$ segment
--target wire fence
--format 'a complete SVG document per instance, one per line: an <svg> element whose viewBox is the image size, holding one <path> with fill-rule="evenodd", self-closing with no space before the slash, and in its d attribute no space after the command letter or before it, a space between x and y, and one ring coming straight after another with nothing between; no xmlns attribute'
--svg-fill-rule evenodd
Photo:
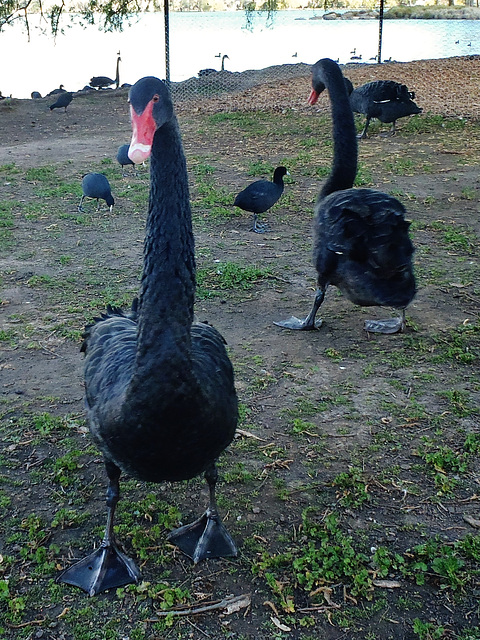
<svg viewBox="0 0 480 640"><path fill-rule="evenodd" d="M235 28L230 24L222 39L221 14L213 18L205 29L199 21L192 29L196 36L194 43L195 59L200 67L205 60L211 67L191 69L188 79L175 81L179 50L175 43L191 38L188 31L184 33L171 23L166 53L172 73L171 90L176 101L225 96L244 91L259 85L303 77L309 74L310 66L320 57L329 57L350 68L367 66L378 67L379 56L382 63L463 57L470 60L480 56L480 20L472 19L384 20L381 24L379 10L366 9L353 11L310 13L287 24L287 18L275 19L263 29L256 29L247 34L244 24ZM195 23L195 16L193 12L190 19Z"/></svg>

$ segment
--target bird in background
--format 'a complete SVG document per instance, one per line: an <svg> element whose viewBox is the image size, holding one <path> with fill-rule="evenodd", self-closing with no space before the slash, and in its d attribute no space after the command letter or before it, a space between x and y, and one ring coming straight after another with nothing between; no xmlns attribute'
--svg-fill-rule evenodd
<svg viewBox="0 0 480 640"><path fill-rule="evenodd" d="M116 70L115 80L105 76L95 76L90 79L89 85L99 89L103 89L112 85L115 84L115 88L118 89L120 84L120 75L119 71L121 59L120 51L117 53Z"/></svg>
<svg viewBox="0 0 480 640"><path fill-rule="evenodd" d="M119 549L114 537L114 516L119 497L119 481L122 471L144 482L184 481L203 473L208 484L210 496L208 508L200 518L171 532L167 538L196 563L203 559L237 555L237 550L219 515L216 502L217 458L233 439L238 417L233 371L222 336L211 325L194 322L195 266L194 243L186 163L178 125L169 91L162 81L153 77L144 77L131 88L129 97L133 133L129 153L133 162L140 163L150 156L150 190L142 277L139 295L129 314L111 307L86 330L84 345L86 405L92 438L102 452L109 482L107 493L107 523L102 545L88 556L67 569L58 577L58 581L78 586L91 595L139 580L140 573L135 563Z"/></svg>
<svg viewBox="0 0 480 640"><path fill-rule="evenodd" d="M66 113L67 108L73 100L73 92L65 92L67 91L56 94L58 96L55 102L49 107L50 111L59 108L63 108Z"/></svg>
<svg viewBox="0 0 480 640"><path fill-rule="evenodd" d="M380 80L367 83L355 89L349 78L344 79L350 91L350 103L354 112L365 115L366 119L364 128L359 135L359 139L366 139L367 131L371 120L375 118L384 123L392 123L389 133L383 135L396 135L396 120L410 115L418 114L423 111L414 101L415 93L408 90L406 85L390 80Z"/></svg>
<svg viewBox="0 0 480 640"><path fill-rule="evenodd" d="M311 311L304 321L294 317L274 324L288 329L311 330L321 326L321 319L316 323L316 315L329 285L334 285L355 304L361 306L390 306L403 311L401 317L383 320L367 320L364 328L369 332L394 333L405 327L405 309L415 297L416 286L412 262L413 246L409 237L409 222L405 220L405 208L398 200L380 191L352 188L357 172L357 141L355 123L347 89L341 70L334 61L327 58L318 61L312 68L312 90L308 102L314 105L323 90L328 89L331 103L334 151L331 172L318 196L315 208L313 256L318 276L316 293Z"/></svg>
<svg viewBox="0 0 480 640"><path fill-rule="evenodd" d="M130 144L124 144L119 147L117 153L116 158L118 162L122 168L122 176L125 176L125 166L129 166L129 165L133 166L135 177L137 174L136 167L134 162L130 158L128 155Z"/></svg>
<svg viewBox="0 0 480 640"><path fill-rule="evenodd" d="M66 91L63 84L60 84L59 88L57 88L51 91L47 94L47 96L51 96L62 93L66 92Z"/></svg>
<svg viewBox="0 0 480 640"><path fill-rule="evenodd" d="M217 69L211 68L207 68L205 69L201 69L198 73L198 77L203 77L209 75L218 73ZM219 54L215 54L215 57L221 58L221 67L220 71L225 71L225 60L230 58L227 54L222 55L220 52Z"/></svg>
<svg viewBox="0 0 480 640"><path fill-rule="evenodd" d="M97 211L100 209L100 200L104 200L112 213L115 200L112 195L110 183L104 174L91 172L85 175L82 180L82 194L80 202L78 206L78 211L84 213L83 203L86 198L95 199L97 202Z"/></svg>
<svg viewBox="0 0 480 640"><path fill-rule="evenodd" d="M258 224L258 214L263 213L270 209L280 198L284 190L284 183L283 179L285 175L289 175L285 166L280 166L275 169L273 176L273 181L263 180L259 180L250 184L236 195L233 205L245 211L253 213L253 223L251 230L257 233L263 233L268 229L267 224Z"/></svg>

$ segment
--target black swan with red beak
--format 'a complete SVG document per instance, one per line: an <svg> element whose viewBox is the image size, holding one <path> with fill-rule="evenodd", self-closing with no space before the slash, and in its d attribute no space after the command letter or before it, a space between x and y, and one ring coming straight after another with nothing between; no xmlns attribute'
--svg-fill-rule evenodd
<svg viewBox="0 0 480 640"><path fill-rule="evenodd" d="M318 61L312 68L312 90L308 102L313 105L317 101L319 93L328 88L330 98L333 124L334 155L330 174L316 200L314 229L315 237L313 254L318 277L318 286L311 312L303 321L293 317L274 324L289 329L311 330L320 327L321 321L315 321L317 312L324 299L328 285L335 285L355 304L362 306L388 306L403 310L400 318L365 322L365 329L370 332L394 333L403 329L405 324L405 309L415 296L416 286L412 262L413 246L409 237L409 222L405 220L405 207L393 197L376 190L352 188L357 172L357 140L354 119L348 93L341 70L333 60L327 58Z"/></svg>
<svg viewBox="0 0 480 640"><path fill-rule="evenodd" d="M114 511L119 498L119 479L122 471L145 482L182 481L204 473L210 489L210 505L201 518L172 532L168 538L197 563L201 559L237 555L236 546L218 516L215 498L217 474L215 461L233 439L237 421L237 400L232 367L221 335L210 325L194 322L195 258L186 164L178 126L169 92L165 84L157 78L147 77L138 81L130 90L130 104L133 133L129 156L137 164L151 155L151 178L142 281L138 301L128 315L110 307L104 316L87 329L84 345L86 401L91 434L103 454L109 482L107 495L108 517L104 540L99 548L59 576L60 581L80 587L91 595L138 580L140 575L135 563L118 549L113 532Z"/></svg>

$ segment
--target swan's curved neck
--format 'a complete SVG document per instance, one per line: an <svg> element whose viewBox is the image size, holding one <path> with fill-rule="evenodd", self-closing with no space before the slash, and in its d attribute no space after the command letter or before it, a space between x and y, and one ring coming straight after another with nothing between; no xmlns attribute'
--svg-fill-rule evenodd
<svg viewBox="0 0 480 640"><path fill-rule="evenodd" d="M117 57L116 70L115 83L117 88L119 87L120 79L119 72L120 60L121 60L120 56Z"/></svg>
<svg viewBox="0 0 480 640"><path fill-rule="evenodd" d="M151 179L149 205L144 252L144 268L139 303L137 355L137 364L148 360L158 366L163 362L168 369L173 353L177 360L190 357L190 331L194 313L195 275L194 240L192 226L186 164L177 123L174 117L170 122L158 129L154 136L150 164Z"/></svg>
<svg viewBox="0 0 480 640"><path fill-rule="evenodd" d="M320 200L335 191L351 188L353 186L357 171L357 144L356 131L353 114L342 74L338 66L332 60L323 60L319 71L322 81L329 91L333 124L333 134L334 148L332 168L330 175L318 196Z"/></svg>

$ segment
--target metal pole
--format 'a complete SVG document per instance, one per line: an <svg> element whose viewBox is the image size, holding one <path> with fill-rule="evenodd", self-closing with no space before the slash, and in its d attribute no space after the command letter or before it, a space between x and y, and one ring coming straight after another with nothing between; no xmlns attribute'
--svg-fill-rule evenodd
<svg viewBox="0 0 480 640"><path fill-rule="evenodd" d="M164 17L165 39L165 81L168 87L170 86L170 66L169 27L169 0L164 0Z"/></svg>
<svg viewBox="0 0 480 640"><path fill-rule="evenodd" d="M382 61L382 39L383 29L384 7L384 0L380 0L379 23L379 34L378 49L377 61L380 65Z"/></svg>

